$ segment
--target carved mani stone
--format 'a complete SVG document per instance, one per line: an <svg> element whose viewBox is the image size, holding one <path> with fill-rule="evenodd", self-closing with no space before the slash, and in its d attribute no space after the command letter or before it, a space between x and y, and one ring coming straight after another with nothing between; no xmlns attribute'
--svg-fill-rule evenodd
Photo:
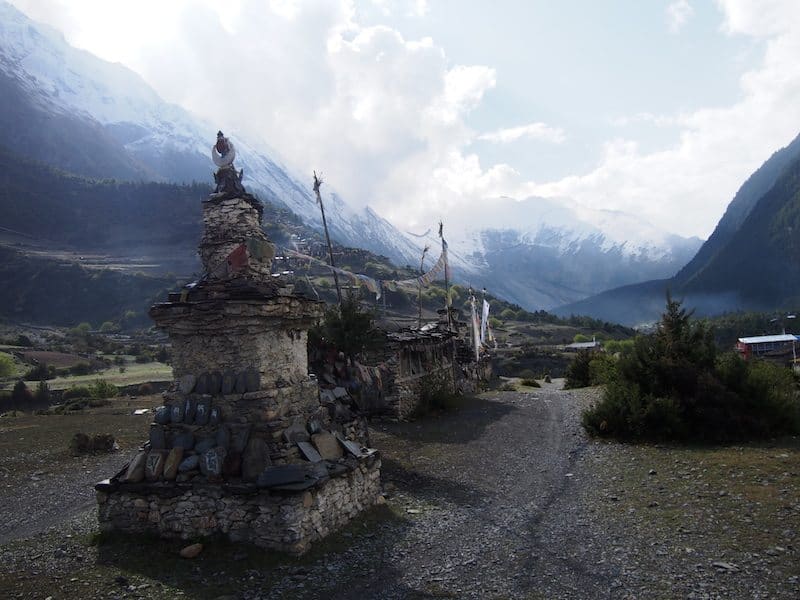
<svg viewBox="0 0 800 600"><path fill-rule="evenodd" d="M195 400L190 398L187 398L184 404L184 419L185 423L189 424L193 423L195 419L196 405L197 404Z"/></svg>
<svg viewBox="0 0 800 600"><path fill-rule="evenodd" d="M222 469L223 463L226 453L225 449L220 447L214 447L202 454L200 458L199 466L202 474L209 478L209 480L219 479L222 474Z"/></svg>
<svg viewBox="0 0 800 600"><path fill-rule="evenodd" d="M170 415L172 423L177 424L184 422L184 407L182 403L177 403L171 407Z"/></svg>
<svg viewBox="0 0 800 600"><path fill-rule="evenodd" d="M210 416L211 406L211 399L205 398L198 401L195 414L195 424L203 426L207 424Z"/></svg>
<svg viewBox="0 0 800 600"><path fill-rule="evenodd" d="M147 455L145 470L145 476L148 481L155 481L160 478L163 472L166 453L162 451L152 451Z"/></svg>
<svg viewBox="0 0 800 600"><path fill-rule="evenodd" d="M164 480L173 480L177 477L178 468L183 458L184 452L183 447L176 447L171 449L165 461L163 474Z"/></svg>
<svg viewBox="0 0 800 600"><path fill-rule="evenodd" d="M170 422L171 414L170 408L167 406L160 406L156 409L154 419L157 424L164 425L168 424Z"/></svg>

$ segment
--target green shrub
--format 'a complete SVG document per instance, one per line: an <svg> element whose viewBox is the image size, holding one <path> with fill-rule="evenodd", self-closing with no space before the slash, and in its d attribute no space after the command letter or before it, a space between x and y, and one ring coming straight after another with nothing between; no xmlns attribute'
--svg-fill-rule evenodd
<svg viewBox="0 0 800 600"><path fill-rule="evenodd" d="M92 393L91 389L87 386L83 385L84 386L72 386L63 392L61 399L65 401L78 398L87 398L91 397Z"/></svg>
<svg viewBox="0 0 800 600"><path fill-rule="evenodd" d="M700 441L732 441L800 432L800 402L794 377L788 369L766 362L746 362L732 352L718 356L711 331L702 323L691 321L690 315L668 296L667 309L655 334L636 338L631 352L620 357L613 377L606 387L602 400L583 414L583 425L591 434L612 436L621 439L688 439Z"/></svg>
<svg viewBox="0 0 800 600"><path fill-rule="evenodd" d="M70 374L75 375L88 375L91 371L91 365L87 362L80 362L69 368Z"/></svg>
<svg viewBox="0 0 800 600"><path fill-rule="evenodd" d="M592 354L588 351L582 350L576 353L575 357L566 370L566 374L565 389L569 389L585 387L592 385L591 378L590 364L592 359Z"/></svg>
<svg viewBox="0 0 800 600"><path fill-rule="evenodd" d="M522 369L518 374L518 378L519 377L523 379L536 379L537 377L536 373L533 370L529 368L524 368L526 369Z"/></svg>
<svg viewBox="0 0 800 600"><path fill-rule="evenodd" d="M27 371L24 376L26 380L37 381L43 381L51 377L51 370L49 369L47 364L42 362L36 365ZM52 370L52 377L56 373Z"/></svg>
<svg viewBox="0 0 800 600"><path fill-rule="evenodd" d="M33 400L34 397L32 392L27 387L23 380L18 380L15 384L12 390L11 397L12 402L19 404L25 404Z"/></svg>
<svg viewBox="0 0 800 600"><path fill-rule="evenodd" d="M13 375L16 371L16 367L13 358L9 354L0 352L0 377L9 377Z"/></svg>
<svg viewBox="0 0 800 600"><path fill-rule="evenodd" d="M526 378L521 380L522 385L529 387L540 388L541 386L536 379L530 378Z"/></svg>
<svg viewBox="0 0 800 600"><path fill-rule="evenodd" d="M118 388L112 384L103 379L97 379L91 387L91 397L97 399L102 399L115 397L118 393Z"/></svg>
<svg viewBox="0 0 800 600"><path fill-rule="evenodd" d="M45 381L40 381L34 394L34 400L39 404L44 404L49 403L50 399L50 391L48 386Z"/></svg>
<svg viewBox="0 0 800 600"><path fill-rule="evenodd" d="M600 385L607 384L616 379L617 375L617 360L612 356L602 353L597 353L591 359L589 365L589 375L590 385Z"/></svg>

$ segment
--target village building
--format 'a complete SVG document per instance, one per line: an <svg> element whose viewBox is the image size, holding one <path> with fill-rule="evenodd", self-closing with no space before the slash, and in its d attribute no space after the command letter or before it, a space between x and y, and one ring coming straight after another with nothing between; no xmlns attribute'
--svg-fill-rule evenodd
<svg viewBox="0 0 800 600"><path fill-rule="evenodd" d="M746 359L755 358L790 359L796 359L796 348L799 337L793 334L782 333L784 334L755 336L738 338L735 349Z"/></svg>

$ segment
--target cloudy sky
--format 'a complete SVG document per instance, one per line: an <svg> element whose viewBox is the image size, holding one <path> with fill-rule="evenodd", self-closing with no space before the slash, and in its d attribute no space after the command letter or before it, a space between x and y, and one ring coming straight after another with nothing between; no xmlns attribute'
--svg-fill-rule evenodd
<svg viewBox="0 0 800 600"><path fill-rule="evenodd" d="M300 174L321 169L328 182L356 206L368 204L403 228L420 230L439 217L469 214L478 223L496 196L551 197L585 206L634 213L671 232L707 238L742 181L776 150L790 142L800 131L800 3L796 0L499 0L495 2L458 0L10 0L31 17L61 30L69 42L111 61L119 61L141 74L162 96L221 126L246 131L264 141Z"/></svg>

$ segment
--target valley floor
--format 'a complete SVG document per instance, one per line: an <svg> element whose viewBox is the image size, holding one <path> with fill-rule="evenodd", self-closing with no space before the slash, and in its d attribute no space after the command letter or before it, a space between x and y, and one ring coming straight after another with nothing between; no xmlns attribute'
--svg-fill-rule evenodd
<svg viewBox="0 0 800 600"><path fill-rule="evenodd" d="M372 445L382 450L386 501L300 559L270 555L254 548L211 542L196 560L178 559L180 544L97 535L91 482L109 476L126 458L119 455L102 459L59 458L57 465L25 464L23 478L12 469L0 472L0 500L6 520L0 528L0 596L11 598L355 598L797 598L800 594L800 439L788 439L760 445L716 447L631 446L587 440L579 425L580 411L599 393L596 389L563 391L559 381L529 392L492 392L466 401L455 411L406 424L374 423ZM40 416L0 422L0 445L12 465L16 453L26 453L26 439L9 445L13 430ZM128 440L146 431L147 418L130 419Z"/></svg>

